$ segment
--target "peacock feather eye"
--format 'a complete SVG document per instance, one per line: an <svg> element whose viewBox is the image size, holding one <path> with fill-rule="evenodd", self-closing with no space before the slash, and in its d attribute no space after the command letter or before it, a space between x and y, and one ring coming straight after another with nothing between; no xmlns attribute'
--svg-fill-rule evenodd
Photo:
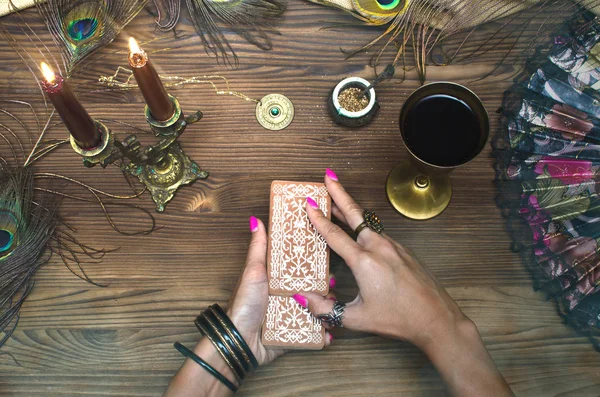
<svg viewBox="0 0 600 397"><path fill-rule="evenodd" d="M398 6L401 0L375 0L380 7L385 10L389 10L393 9Z"/></svg>
<svg viewBox="0 0 600 397"><path fill-rule="evenodd" d="M0 255L9 250L11 247L14 240L14 234L8 230L0 229Z"/></svg>
<svg viewBox="0 0 600 397"><path fill-rule="evenodd" d="M76 42L86 40L91 37L96 33L99 24L97 18L82 18L68 21L67 29L67 33L70 39Z"/></svg>
<svg viewBox="0 0 600 397"><path fill-rule="evenodd" d="M113 41L126 25L146 6L147 0L31 0L44 18L46 24L60 48L61 54L65 62L65 68L64 73L69 76L80 62L95 50Z"/></svg>
<svg viewBox="0 0 600 397"><path fill-rule="evenodd" d="M70 44L74 48L85 48L88 44L100 39L103 34L103 28L108 16L107 11L108 3L104 0L72 0L60 13L60 17L62 28L62 33L64 37Z"/></svg>
<svg viewBox="0 0 600 397"><path fill-rule="evenodd" d="M12 252L13 247L15 240L15 235L17 231L18 223L16 218L11 212L0 210L0 258Z"/></svg>

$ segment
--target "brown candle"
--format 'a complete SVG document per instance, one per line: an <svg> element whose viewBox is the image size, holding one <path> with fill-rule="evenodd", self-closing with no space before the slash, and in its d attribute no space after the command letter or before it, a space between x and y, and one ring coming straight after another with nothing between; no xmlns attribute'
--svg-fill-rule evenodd
<svg viewBox="0 0 600 397"><path fill-rule="evenodd" d="M128 60L134 76L145 100L153 117L159 121L165 121L171 118L174 113L174 106L167 93L156 71L148 58L146 52L140 49L134 38L129 39L130 52Z"/></svg>
<svg viewBox="0 0 600 397"><path fill-rule="evenodd" d="M57 112L66 126L70 133L82 149L90 149L98 146L101 140L101 135L94 122L85 109L78 100L62 76L53 72L51 68L46 63L42 62L41 67L44 78L42 81L42 88L54 106Z"/></svg>

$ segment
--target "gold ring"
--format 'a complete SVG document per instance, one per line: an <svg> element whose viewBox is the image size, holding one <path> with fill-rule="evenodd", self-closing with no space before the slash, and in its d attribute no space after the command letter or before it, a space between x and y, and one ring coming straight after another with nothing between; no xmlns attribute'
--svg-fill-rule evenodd
<svg viewBox="0 0 600 397"><path fill-rule="evenodd" d="M380 234L385 229L380 219L375 212L364 210L363 217L364 221L355 229L354 233L357 237L360 232L366 228L368 228L378 234Z"/></svg>

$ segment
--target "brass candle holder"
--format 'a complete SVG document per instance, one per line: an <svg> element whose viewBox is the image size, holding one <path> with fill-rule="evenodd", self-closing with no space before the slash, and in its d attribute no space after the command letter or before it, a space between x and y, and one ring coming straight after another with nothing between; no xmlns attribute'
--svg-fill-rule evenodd
<svg viewBox="0 0 600 397"><path fill-rule="evenodd" d="M146 119L159 141L155 144L147 147L142 150L142 146L135 134L130 135L121 141L102 123L95 121L96 126L101 133L101 142L97 147L90 149L82 149L71 135L71 144L74 150L83 157L83 166L90 167L98 165L104 168L108 165L120 161L120 168L131 175L137 177L150 193L156 205L156 211L163 212L167 203L172 199L179 186L190 184L199 179L206 179L210 174L206 171L200 169L199 165L188 157L183 151L178 141L188 124L195 123L201 119L202 114L199 110L190 116L185 117L179 103L175 97L168 95L175 108L172 117L165 121L159 121L154 118L146 105L145 110Z"/></svg>

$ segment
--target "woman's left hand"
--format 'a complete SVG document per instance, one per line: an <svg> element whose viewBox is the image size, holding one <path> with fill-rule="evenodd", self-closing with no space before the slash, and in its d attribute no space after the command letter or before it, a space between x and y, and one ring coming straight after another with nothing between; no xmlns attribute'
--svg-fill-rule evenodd
<svg viewBox="0 0 600 397"><path fill-rule="evenodd" d="M251 349L261 366L269 363L286 352L282 349L267 349L261 342L261 327L266 314L268 302L268 283L266 259L267 255L267 233L264 225L258 218L250 217L250 229L252 236L243 273L239 280L227 310L228 315Z"/></svg>
<svg viewBox="0 0 600 397"><path fill-rule="evenodd" d="M262 344L261 331L262 324L266 314L268 303L268 282L266 261L267 257L267 234L264 224L255 217L250 217L250 229L252 236L243 273L234 292L227 310L227 314L254 354L260 366L266 365L286 352L282 349L267 348ZM163 397L190 397L229 396L233 393L206 371L194 362L188 359L171 381ZM225 363L209 340L203 337L194 348L194 352L230 380L234 380L233 373ZM330 334L326 333L325 346L330 345L332 338Z"/></svg>
<svg viewBox="0 0 600 397"><path fill-rule="evenodd" d="M265 348L261 341L261 327L266 314L268 302L268 282L266 261L267 257L267 233L264 224L258 219L250 216L250 229L252 236L244 270L229 305L227 313L252 350L261 366L269 363L278 357L284 354L285 350L279 349ZM325 338L325 346L330 345L332 338L328 332Z"/></svg>

